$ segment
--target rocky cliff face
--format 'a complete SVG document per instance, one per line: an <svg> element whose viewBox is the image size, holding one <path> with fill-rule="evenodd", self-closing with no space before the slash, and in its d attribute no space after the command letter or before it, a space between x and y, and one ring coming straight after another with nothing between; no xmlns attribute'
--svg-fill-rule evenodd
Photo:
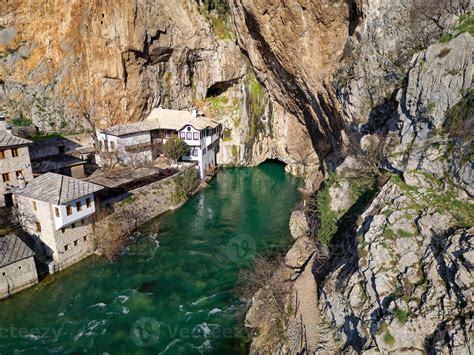
<svg viewBox="0 0 474 355"><path fill-rule="evenodd" d="M245 1L233 1L240 43L246 49L256 72L277 100L309 127L321 166L334 174L314 199L310 198L302 213L314 225L303 232L301 218L293 218L290 227L296 239L281 268L291 270L283 282L287 290L285 310L278 313L268 299L269 287L256 294L247 317L247 325L258 330L252 344L252 352L306 352L328 351L361 352L472 353L472 246L469 241L473 233L472 186L472 29L466 31L466 21L472 21L472 17L456 17L470 4L414 1L366 1L340 2L337 15L327 3L323 10L309 2L298 1L286 6L255 6ZM331 52L330 61L316 72L297 53L310 53L314 50ZM322 30L332 42L314 49L303 40L307 35L321 36ZM284 23L296 23L292 38L284 32ZM298 24L314 27L308 34ZM272 330L277 324L282 330L279 336ZM306 305L319 303L317 312ZM268 318L273 320L273 328L268 326ZM314 278L304 277L312 271ZM439 20L436 24L428 13ZM314 29L320 21L317 35Z"/></svg>
<svg viewBox="0 0 474 355"><path fill-rule="evenodd" d="M293 215L291 226L295 242L270 285L256 294L245 324L257 331L250 351L257 353L311 351L384 352L472 352L472 273L473 179L472 170L473 102L472 75L473 20L469 0L319 0L267 1L229 0L232 22L201 8L194 0L152 1L137 0L85 2L76 0L65 3L45 1L16 1L3 4L0 22L0 105L10 119L26 117L43 131L77 131L85 128L84 115L101 127L143 119L154 106L189 110L193 105L224 125L219 163L255 165L273 157L282 160L291 173L306 176L309 192L317 190L324 177L328 178L319 193L307 198L305 207ZM273 286L279 282L284 293L283 307L268 301Z"/></svg>
<svg viewBox="0 0 474 355"><path fill-rule="evenodd" d="M161 104L179 108L186 108L192 105L193 93L198 98L205 98L208 88L228 82L238 81L244 76L246 67L237 47L228 41L223 41L212 31L210 23L198 13L198 8L188 1L179 1L171 5L165 1L153 5L145 1L123 1L119 6L106 2L85 3L81 1L62 3L16 1L5 4L6 15L2 17L1 47L3 88L9 110L19 110L23 112L42 128L58 129L52 123L58 119L64 119L68 125L75 115L80 115L82 109L92 109L97 124L104 125L143 119L151 108ZM34 105L29 111L26 103ZM50 110L49 114L43 114L43 110ZM75 104L86 105L75 108Z"/></svg>
<svg viewBox="0 0 474 355"><path fill-rule="evenodd" d="M121 3L71 1L66 4L61 3L17 1L5 3L2 8L4 12L0 25L0 79L1 107L10 119L17 118L29 120L42 131L70 132L90 128L83 115L91 116L96 125L101 127L144 119L151 109L160 105L167 108L186 109L196 106L209 116L222 122L227 130L219 161L228 164L257 164L269 158L277 158L291 164L291 170L298 174L304 172L304 166L295 166L298 156L294 146L309 139L307 129L292 116L286 113L266 92L254 75L239 47L235 44L232 26L225 23L217 13L209 13L194 1L182 0L176 2L128 0ZM311 154L305 151L305 166L316 160L307 158Z"/></svg>

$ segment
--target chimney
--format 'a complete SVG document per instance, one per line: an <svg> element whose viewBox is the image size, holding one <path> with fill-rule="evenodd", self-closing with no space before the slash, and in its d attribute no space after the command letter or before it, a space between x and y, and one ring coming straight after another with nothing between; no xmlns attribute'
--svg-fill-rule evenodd
<svg viewBox="0 0 474 355"><path fill-rule="evenodd" d="M192 108L192 114L193 118L197 118L198 114L198 112L196 108Z"/></svg>
<svg viewBox="0 0 474 355"><path fill-rule="evenodd" d="M3 112L0 112L0 132L4 132L7 131L7 126L5 116Z"/></svg>

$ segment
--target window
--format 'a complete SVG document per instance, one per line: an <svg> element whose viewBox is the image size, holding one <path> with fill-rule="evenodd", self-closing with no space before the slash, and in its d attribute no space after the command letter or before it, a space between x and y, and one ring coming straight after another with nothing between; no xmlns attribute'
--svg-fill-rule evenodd
<svg viewBox="0 0 474 355"><path fill-rule="evenodd" d="M194 135L194 140L199 140L200 139L199 136L200 136L199 132L194 132L193 137Z"/></svg>
<svg viewBox="0 0 474 355"><path fill-rule="evenodd" d="M84 242L87 241L87 236L84 236L83 239Z"/></svg>
<svg viewBox="0 0 474 355"><path fill-rule="evenodd" d="M68 216L72 215L72 208L69 204L67 207L66 205L66 211Z"/></svg>
<svg viewBox="0 0 474 355"><path fill-rule="evenodd" d="M202 151L202 154L205 155L207 151L205 147Z"/></svg>
<svg viewBox="0 0 474 355"><path fill-rule="evenodd" d="M87 208L90 208L91 206L91 199L90 198L86 198L86 204Z"/></svg>
<svg viewBox="0 0 474 355"><path fill-rule="evenodd" d="M20 170L21 171L16 171L15 174L16 174L16 178L19 179L23 177L22 175L22 171Z"/></svg>
<svg viewBox="0 0 474 355"><path fill-rule="evenodd" d="M193 149L192 151L192 155L196 157L198 156L198 149Z"/></svg>
<svg viewBox="0 0 474 355"><path fill-rule="evenodd" d="M74 242L74 246L77 246L78 244L78 240L75 240Z"/></svg>
<svg viewBox="0 0 474 355"><path fill-rule="evenodd" d="M55 211L55 215L56 217L60 217L60 215L59 208L55 207L54 209Z"/></svg>
<svg viewBox="0 0 474 355"><path fill-rule="evenodd" d="M62 235L63 234L65 233L65 228L61 228Z"/></svg>
<svg viewBox="0 0 474 355"><path fill-rule="evenodd" d="M113 151L115 148L115 142L111 141L110 144L110 149Z"/></svg>
<svg viewBox="0 0 474 355"><path fill-rule="evenodd" d="M185 135L186 136L185 132L180 132L180 137L183 139L185 139Z"/></svg>
<svg viewBox="0 0 474 355"><path fill-rule="evenodd" d="M82 205L81 201L79 201L76 203L76 207L78 212L82 211Z"/></svg>
<svg viewBox="0 0 474 355"><path fill-rule="evenodd" d="M3 173L2 176L3 182L9 182L10 180L10 178L9 173Z"/></svg>
<svg viewBox="0 0 474 355"><path fill-rule="evenodd" d="M73 229L77 226L76 225L74 222L71 226L71 229Z"/></svg>
<svg viewBox="0 0 474 355"><path fill-rule="evenodd" d="M64 246L64 250L67 251L68 251L69 247L68 243L67 245Z"/></svg>
<svg viewBox="0 0 474 355"><path fill-rule="evenodd" d="M104 141L104 150L107 151L108 151L108 141Z"/></svg>
<svg viewBox="0 0 474 355"><path fill-rule="evenodd" d="M187 132L186 137L186 139L191 140L192 138L192 133L191 132Z"/></svg>
<svg viewBox="0 0 474 355"><path fill-rule="evenodd" d="M19 153L18 148L13 148L12 150L11 148L12 157L18 157L19 155Z"/></svg>
<svg viewBox="0 0 474 355"><path fill-rule="evenodd" d="M34 211L37 211L37 205L35 201L32 201L32 207Z"/></svg>
<svg viewBox="0 0 474 355"><path fill-rule="evenodd" d="M6 151L4 150L0 150L0 159L6 159Z"/></svg>
<svg viewBox="0 0 474 355"><path fill-rule="evenodd" d="M41 232L41 226L40 222L35 222L36 227L36 231L39 232Z"/></svg>

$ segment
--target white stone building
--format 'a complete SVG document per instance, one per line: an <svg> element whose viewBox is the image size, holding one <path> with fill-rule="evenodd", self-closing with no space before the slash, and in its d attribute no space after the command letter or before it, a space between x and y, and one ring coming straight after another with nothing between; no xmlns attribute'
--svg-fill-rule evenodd
<svg viewBox="0 0 474 355"><path fill-rule="evenodd" d="M24 188L16 190L14 195L23 226L26 232L35 238L36 242L42 245L45 255L51 258L50 269L51 273L61 270L90 255L94 252L93 233L93 216L96 211L96 202L93 194L103 188L94 184L66 176L52 173L47 173L34 179Z"/></svg>
<svg viewBox="0 0 474 355"><path fill-rule="evenodd" d="M21 186L33 179L31 164L28 147L32 142L26 139L15 136L6 131L0 131L0 207L12 205L12 192L15 187Z"/></svg>
<svg viewBox="0 0 474 355"><path fill-rule="evenodd" d="M203 179L208 170L217 166L217 155L221 133L221 127L219 123L199 115L194 109L193 112L156 108L150 114L146 120L138 123L118 125L96 132L101 150L104 154L96 159L101 166L106 165L103 156L114 155L120 163L127 164L153 160L161 153L159 147L167 141L172 135L179 135L190 147L189 153L181 158L185 161L194 161L198 163L200 175Z"/></svg>
<svg viewBox="0 0 474 355"><path fill-rule="evenodd" d="M8 235L4 237L0 237L0 299L8 297L22 290L38 283L38 276L34 259L34 253L20 238L15 235Z"/></svg>

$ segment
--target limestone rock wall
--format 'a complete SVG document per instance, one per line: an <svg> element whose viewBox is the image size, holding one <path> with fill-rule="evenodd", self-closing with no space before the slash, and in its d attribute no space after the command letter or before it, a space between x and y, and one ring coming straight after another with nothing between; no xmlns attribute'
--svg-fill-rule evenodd
<svg viewBox="0 0 474 355"><path fill-rule="evenodd" d="M235 44L232 26L216 31L212 22L222 20L198 7L195 1L188 0L151 2L139 0L124 0L119 3L107 1L86 2L74 0L67 2L24 1L6 2L2 8L5 14L0 21L0 109L7 112L7 117L28 119L43 132L75 132L90 128L84 117L91 117L96 126L106 127L114 124L142 120L156 106L177 109L191 109L194 105L209 116L222 122L227 130L227 137L218 161L224 164L257 164L269 158L277 158L295 165L299 157L286 142L296 136L300 142L309 139L306 128L274 102L254 75L239 47ZM309 169L300 166L293 171L300 174Z"/></svg>

